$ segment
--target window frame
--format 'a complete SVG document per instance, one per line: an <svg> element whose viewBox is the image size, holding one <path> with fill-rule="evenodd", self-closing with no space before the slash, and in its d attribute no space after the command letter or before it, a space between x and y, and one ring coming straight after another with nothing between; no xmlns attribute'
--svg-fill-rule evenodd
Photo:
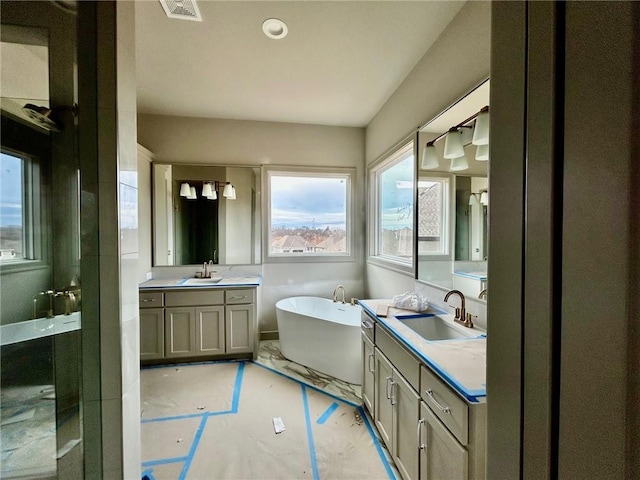
<svg viewBox="0 0 640 480"><path fill-rule="evenodd" d="M432 261L453 261L455 247L453 242L455 231L455 226L452 221L452 206L455 201L455 175L452 173L433 171L428 171L428 175L422 175L432 179L442 179L446 184L446 190L443 194L444 209L443 213L442 228L444 239L441 243L446 245L446 253L422 254L418 253L418 245L419 239L418 232L418 228L416 227L416 242L415 248L417 264L422 256ZM416 182L416 225L418 225L418 185ZM417 181L420 182L420 169L417 174ZM416 275L418 273L416 268Z"/></svg>
<svg viewBox="0 0 640 480"><path fill-rule="evenodd" d="M0 260L0 275L4 274L34 270L48 267L47 249L45 243L44 231L46 226L47 210L47 205L41 201L44 191L42 181L41 163L38 156L3 146L0 151L4 154L19 158L23 163L22 174L23 228L23 254L28 258L21 258L13 260Z"/></svg>
<svg viewBox="0 0 640 480"><path fill-rule="evenodd" d="M356 169L351 167L314 167L292 166L267 166L263 168L262 177L264 197L262 204L264 222L262 240L263 259L264 263L310 263L333 262L356 262L354 227L355 222L354 207L357 192L355 183ZM330 253L297 254L285 253L272 254L270 247L271 227L271 176L285 176L298 177L302 176L324 178L330 177L337 178L344 178L346 182L345 228L347 238L346 242L347 252L342 254Z"/></svg>
<svg viewBox="0 0 640 480"><path fill-rule="evenodd" d="M415 276L416 254L416 216L415 211L417 194L416 183L416 160L417 156L416 147L417 141L413 134L399 143L392 149L370 165L368 176L369 193L368 238L369 251L368 262L397 272ZM413 157L413 187L412 204L413 246L410 261L405 261L395 256L380 254L380 223L381 219L380 204L379 174L389 169L402 160L407 153L411 153Z"/></svg>

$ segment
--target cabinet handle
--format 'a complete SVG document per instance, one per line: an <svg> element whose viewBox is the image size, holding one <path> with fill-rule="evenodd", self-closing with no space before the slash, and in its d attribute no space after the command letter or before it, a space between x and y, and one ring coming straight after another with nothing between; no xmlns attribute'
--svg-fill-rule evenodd
<svg viewBox="0 0 640 480"><path fill-rule="evenodd" d="M239 299L243 299L247 298L246 294L245 296L233 296L229 297L229 299L234 300Z"/></svg>
<svg viewBox="0 0 640 480"><path fill-rule="evenodd" d="M397 403L395 398L394 395L394 385L398 384L392 380L390 383L390 388L391 394L390 398L391 404L392 406L396 404Z"/></svg>
<svg viewBox="0 0 640 480"><path fill-rule="evenodd" d="M417 438L418 450L424 450L426 446L426 445L422 443L422 430L421 426L425 423L425 419L419 419L417 423Z"/></svg>
<svg viewBox="0 0 640 480"><path fill-rule="evenodd" d="M140 300L144 303L149 302L154 302L155 300L155 298L151 298L153 299L144 299Z"/></svg>
<svg viewBox="0 0 640 480"><path fill-rule="evenodd" d="M370 322L366 320L362 320L361 322L361 326L366 329L370 330L373 329L373 324Z"/></svg>
<svg viewBox="0 0 640 480"><path fill-rule="evenodd" d="M374 356L373 352L372 354L369 354L368 359L368 369L370 373L375 373L375 363L373 370L371 367L371 361L374 357Z"/></svg>
<svg viewBox="0 0 640 480"><path fill-rule="evenodd" d="M430 398L439 410L446 414L451 414L451 412L450 408L446 406L444 407L436 400L432 390L427 388L426 393Z"/></svg>
<svg viewBox="0 0 640 480"><path fill-rule="evenodd" d="M387 399L391 399L390 392L389 388L392 376L387 376L386 379L386 386L385 390L386 396Z"/></svg>

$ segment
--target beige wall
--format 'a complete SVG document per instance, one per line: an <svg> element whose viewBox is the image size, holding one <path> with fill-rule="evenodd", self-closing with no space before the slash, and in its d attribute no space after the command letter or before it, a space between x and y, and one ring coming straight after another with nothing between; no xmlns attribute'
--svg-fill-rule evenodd
<svg viewBox="0 0 640 480"><path fill-rule="evenodd" d="M360 128L213 119L176 117L156 115L138 114L138 142L153 152L157 161L178 163L236 165L332 166L355 168L355 209L356 261L335 263L289 263L268 264L263 265L262 304L260 328L263 333L277 330L275 303L282 298L303 294L329 298L337 284L345 284L348 296L362 298L365 292L363 265L365 236L364 129Z"/></svg>

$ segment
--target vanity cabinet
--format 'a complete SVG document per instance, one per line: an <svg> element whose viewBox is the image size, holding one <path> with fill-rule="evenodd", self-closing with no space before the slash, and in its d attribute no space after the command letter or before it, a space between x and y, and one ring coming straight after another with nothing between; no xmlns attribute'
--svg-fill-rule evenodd
<svg viewBox="0 0 640 480"><path fill-rule="evenodd" d="M256 324L255 288L231 289L199 289L176 289L150 292L140 291L141 345L141 361L150 360L228 355L253 353ZM145 308L147 304L159 305L165 308Z"/></svg>
<svg viewBox="0 0 640 480"><path fill-rule="evenodd" d="M362 392L364 407L370 412L382 440L388 448L403 479L438 480L442 479L463 480L483 480L485 476L485 441L486 403L469 403L450 387L386 328L363 311L362 325L363 377ZM374 325L374 335L369 335L367 329L369 325ZM368 400L371 389L374 397Z"/></svg>
<svg viewBox="0 0 640 480"><path fill-rule="evenodd" d="M151 360L164 358L164 321L163 294L159 292L140 292L140 360Z"/></svg>

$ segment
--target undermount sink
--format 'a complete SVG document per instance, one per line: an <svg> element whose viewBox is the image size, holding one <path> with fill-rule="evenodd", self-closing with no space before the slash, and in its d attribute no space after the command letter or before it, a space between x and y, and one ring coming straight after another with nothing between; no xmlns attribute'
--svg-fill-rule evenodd
<svg viewBox="0 0 640 480"><path fill-rule="evenodd" d="M217 277L195 278L190 278L183 283L182 285L212 285L218 283L224 277L220 276L215 276Z"/></svg>
<svg viewBox="0 0 640 480"><path fill-rule="evenodd" d="M432 341L471 338L478 336L478 332L466 327L454 325L440 317L436 316L427 316L415 318L398 319L404 324L426 340Z"/></svg>

